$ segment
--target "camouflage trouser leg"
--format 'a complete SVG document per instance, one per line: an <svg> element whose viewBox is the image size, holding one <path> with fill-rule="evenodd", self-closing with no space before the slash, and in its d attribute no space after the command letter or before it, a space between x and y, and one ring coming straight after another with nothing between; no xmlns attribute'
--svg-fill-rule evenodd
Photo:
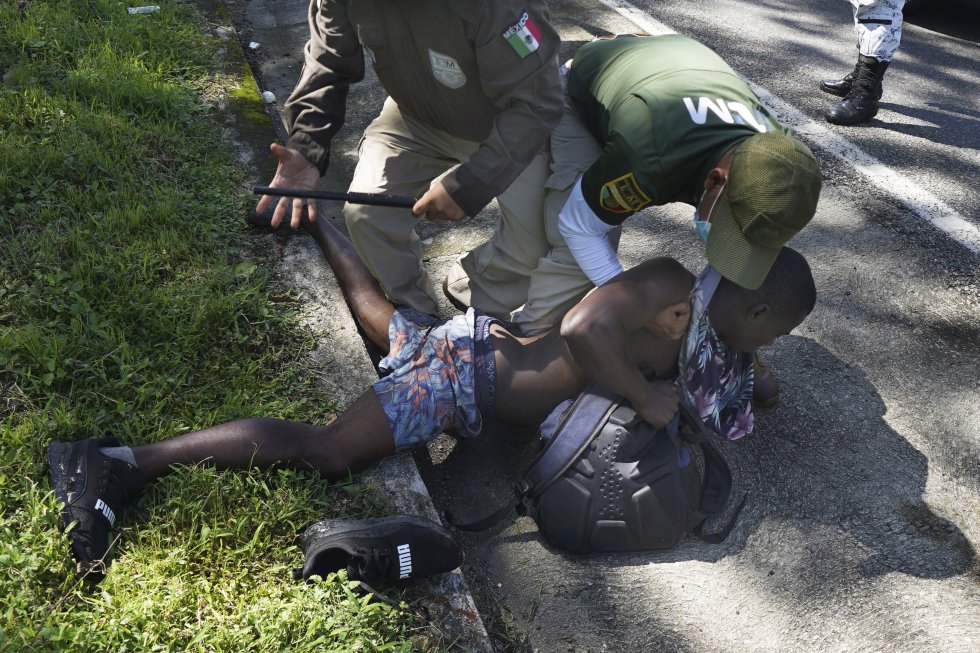
<svg viewBox="0 0 980 653"><path fill-rule="evenodd" d="M850 0L854 10L854 17L860 55L873 57L881 61L891 61L900 44L903 19L902 11L906 0Z"/></svg>

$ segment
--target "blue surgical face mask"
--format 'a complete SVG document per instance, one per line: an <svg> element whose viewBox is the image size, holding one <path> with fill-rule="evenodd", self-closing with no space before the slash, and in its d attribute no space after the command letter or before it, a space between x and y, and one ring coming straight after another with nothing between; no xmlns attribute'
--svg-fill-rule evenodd
<svg viewBox="0 0 980 653"><path fill-rule="evenodd" d="M694 223L697 235L702 244L707 245L708 238L711 226L711 222L706 219L701 220L700 207L707 189L703 192L693 216ZM709 209L707 216L710 218L727 182L727 176L712 205Z"/></svg>
<svg viewBox="0 0 980 653"><path fill-rule="evenodd" d="M706 246L707 244L708 238L710 231L711 223L700 219L699 209L696 209L693 216L696 233L699 240Z"/></svg>

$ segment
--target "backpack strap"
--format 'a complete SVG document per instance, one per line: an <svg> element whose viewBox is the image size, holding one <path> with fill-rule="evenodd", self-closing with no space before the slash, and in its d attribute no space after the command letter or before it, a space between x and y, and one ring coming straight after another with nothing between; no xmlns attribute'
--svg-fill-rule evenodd
<svg viewBox="0 0 980 653"><path fill-rule="evenodd" d="M728 463L712 441L707 428L704 423L686 402L682 401L677 405L681 416L693 430L683 435L689 442L700 445L704 456L704 472L699 510L706 515L713 515L723 510L728 501L732 485L732 475Z"/></svg>
<svg viewBox="0 0 980 653"><path fill-rule="evenodd" d="M680 430L679 434L688 442L694 444L700 444L710 440L710 435L707 428L704 423L693 409L683 399L678 402L678 407L681 418L689 425L690 429L684 430Z"/></svg>
<svg viewBox="0 0 980 653"><path fill-rule="evenodd" d="M575 401L558 427L550 442L515 488L519 497L539 495L568 469L578 459L579 455L595 437L611 412L619 405L622 399L607 387L593 382Z"/></svg>
<svg viewBox="0 0 980 653"><path fill-rule="evenodd" d="M708 430L703 421L686 402L680 401L679 406L680 413L692 429L684 435L685 439L700 446L704 456L704 474L698 511L706 517L720 513L728 503L732 488L732 473L727 461L712 441ZM747 499L747 493L742 498L732 517L722 529L715 533L705 534L703 520L692 530L693 534L704 541L715 544L723 542L733 529Z"/></svg>
<svg viewBox="0 0 980 653"><path fill-rule="evenodd" d="M693 534L703 541L713 544L717 544L722 542L726 539L733 529L741 512L744 507L747 497L747 492L743 497L730 520L721 530L714 533L704 533L704 521L698 524L692 531Z"/></svg>

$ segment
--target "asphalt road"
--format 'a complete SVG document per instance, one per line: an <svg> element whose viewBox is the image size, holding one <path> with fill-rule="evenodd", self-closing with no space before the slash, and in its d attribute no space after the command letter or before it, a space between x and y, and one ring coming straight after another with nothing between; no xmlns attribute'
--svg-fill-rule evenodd
<svg viewBox="0 0 980 653"><path fill-rule="evenodd" d="M626 6L609 0L559 0L550 5L568 57L583 43L605 33L672 30L698 38L723 55L809 144L821 163L825 184L815 220L791 244L809 257L819 287L818 307L800 329L763 352L784 385L781 404L758 415L756 433L723 447L747 504L731 537L719 546L688 539L671 552L580 558L545 548L527 518L505 522L494 531L462 537L468 558L463 570L498 650L583 651L980 651L980 346L980 47L980 23L971 0L917 0L916 22L907 22L901 49L886 76L882 110L869 125L851 128L831 127L821 116L835 99L816 90L819 79L849 72L856 56L849 4L841 0L801 2L668 0ZM534 449L528 438L496 427L476 441L456 442L444 436L414 457L437 505L463 518L479 516L502 504ZM261 83L283 101L298 76L306 31L303 0L252 0L244 4L261 37ZM628 221L620 253L627 266L654 255L673 255L694 271L704 265L685 204L650 209ZM351 92L347 124L335 143L333 160L322 187L342 190L350 178L359 133L376 114L384 96L372 75ZM428 268L437 281L455 257L487 237L497 216L492 207L473 220L451 226L420 223ZM322 373L344 387L344 373L325 366ZM320 206L323 216L339 216L339 206Z"/></svg>
<svg viewBox="0 0 980 653"><path fill-rule="evenodd" d="M902 46L886 77L881 111L869 125L851 128L831 127L821 116L835 99L816 90L819 79L849 72L857 56L848 2L719 2L666 0L623 7L622 3L555 2L552 10L569 56L578 45L606 33L670 29L707 42L769 99L782 119L793 124L821 161L825 187L815 220L792 244L811 259L820 292L817 309L798 331L764 352L783 382L782 404L759 415L755 434L724 446L748 503L732 536L721 546L690 540L668 553L577 558L543 547L526 517L496 532L468 538L470 584L498 646L523 651L974 651L980 649L980 381L980 264L980 189L980 85L977 34L969 42L965 13L930 18L931 30L907 22ZM437 504L476 516L501 501L532 450L526 440L503 431L478 443L439 440L418 462ZM672 254L694 270L704 265L689 223L691 207L670 204L629 220L620 253L630 265L652 255ZM430 264L435 272L449 259L434 233Z"/></svg>

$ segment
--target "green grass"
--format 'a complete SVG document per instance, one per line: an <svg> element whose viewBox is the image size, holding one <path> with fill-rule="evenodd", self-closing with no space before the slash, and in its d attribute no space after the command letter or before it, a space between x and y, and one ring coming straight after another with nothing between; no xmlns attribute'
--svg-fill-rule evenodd
<svg viewBox="0 0 980 653"><path fill-rule="evenodd" d="M31 1L23 11L13 1L0 4L0 467L0 650L382 651L422 649L425 641L409 612L356 596L342 576L311 585L291 581L288 569L302 564L295 535L325 514L358 517L377 513L367 490L354 484L326 484L313 474L283 471L218 472L205 468L184 468L146 489L146 519L125 518L108 577L95 587L78 582L43 465L47 442L114 434L127 444L151 442L232 419L259 414L306 421L327 420L334 410L312 384L301 360L314 341L285 303L272 302L268 263L247 258L241 218L254 200L246 190L246 173L219 132L199 91L214 84L217 46L192 6L163 1L159 13L131 16L122 3L104 0Z"/></svg>

